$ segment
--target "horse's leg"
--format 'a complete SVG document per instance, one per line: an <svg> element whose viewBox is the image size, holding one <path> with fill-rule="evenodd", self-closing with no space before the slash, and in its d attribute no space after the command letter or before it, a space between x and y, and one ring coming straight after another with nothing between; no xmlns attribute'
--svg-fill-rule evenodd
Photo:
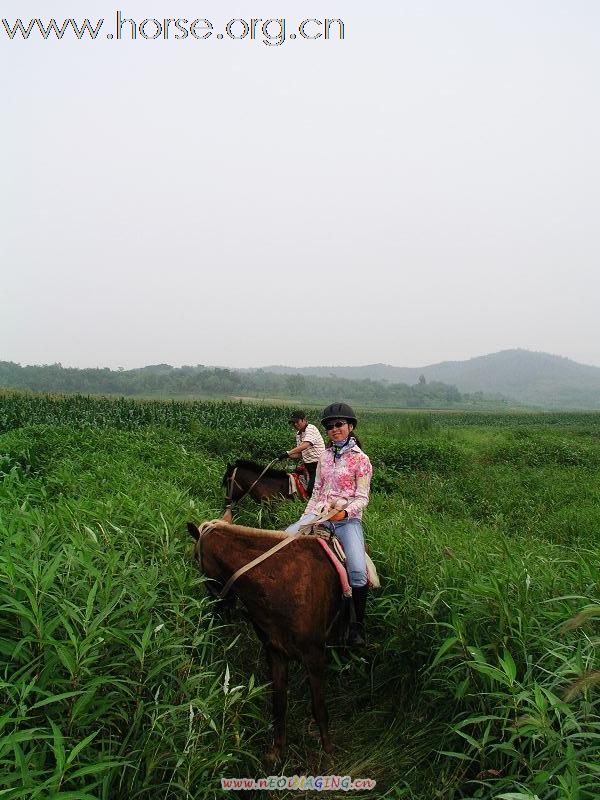
<svg viewBox="0 0 600 800"><path fill-rule="evenodd" d="M324 648L312 647L304 657L303 661L308 672L311 692L313 715L320 732L323 749L329 754L333 748L328 729L328 714L325 699L325 674L326 658Z"/></svg>
<svg viewBox="0 0 600 800"><path fill-rule="evenodd" d="M274 742L272 754L268 756L270 760L278 761L283 757L286 747L286 723L288 676L288 658L267 644L266 649L271 673L272 685L272 694L274 729Z"/></svg>

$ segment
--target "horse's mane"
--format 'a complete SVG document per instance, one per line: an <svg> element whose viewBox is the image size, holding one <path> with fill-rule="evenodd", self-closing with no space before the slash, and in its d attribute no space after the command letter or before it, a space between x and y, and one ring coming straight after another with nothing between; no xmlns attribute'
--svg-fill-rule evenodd
<svg viewBox="0 0 600 800"><path fill-rule="evenodd" d="M264 466L261 465L251 460L239 459L235 461L234 467L246 468L257 472L257 476L263 472ZM269 468L265 473L265 477L287 478L287 472L280 469Z"/></svg>
<svg viewBox="0 0 600 800"><path fill-rule="evenodd" d="M209 522L208 524L219 530L235 535L249 538L251 539L260 538L268 540L281 540L289 537L291 535L283 531L254 528L225 522L223 519L217 519Z"/></svg>

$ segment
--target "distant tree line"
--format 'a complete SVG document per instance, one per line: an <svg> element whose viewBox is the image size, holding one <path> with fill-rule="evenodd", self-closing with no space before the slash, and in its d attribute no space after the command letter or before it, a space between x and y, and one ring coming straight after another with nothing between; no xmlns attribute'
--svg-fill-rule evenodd
<svg viewBox="0 0 600 800"><path fill-rule="evenodd" d="M498 404L502 402L502 398L487 398L481 393L470 395L461 394L456 387L439 382L426 382L422 377L416 385L382 383L372 380L350 380L333 376L323 377L277 374L261 370L243 371L199 365L176 368L163 364L128 370L66 368L59 364L36 366L22 366L13 362L0 362L0 386L24 390L54 393L107 394L130 396L184 396L245 397L291 399L301 402L330 401L333 397L368 405L416 408L464 406Z"/></svg>

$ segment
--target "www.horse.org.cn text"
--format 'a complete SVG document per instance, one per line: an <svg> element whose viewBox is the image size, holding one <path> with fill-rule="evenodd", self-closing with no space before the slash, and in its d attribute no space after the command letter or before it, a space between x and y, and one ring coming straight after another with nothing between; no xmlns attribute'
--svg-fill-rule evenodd
<svg viewBox="0 0 600 800"><path fill-rule="evenodd" d="M208 40L255 41L271 47L281 46L287 41L340 41L345 39L345 24L340 18L309 18L294 22L283 18L234 18L222 24L216 24L205 18L190 20L183 18L155 18L135 19L118 10L112 27L109 21L103 18L79 21L73 18L58 20L54 18L9 19L3 18L0 33L12 41L22 41L31 39L54 40L72 39L93 41L105 39L119 41L204 41Z"/></svg>

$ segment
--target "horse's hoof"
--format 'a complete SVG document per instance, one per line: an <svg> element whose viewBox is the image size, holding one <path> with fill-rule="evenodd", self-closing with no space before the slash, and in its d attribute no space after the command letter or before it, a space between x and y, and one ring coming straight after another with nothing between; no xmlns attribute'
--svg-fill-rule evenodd
<svg viewBox="0 0 600 800"><path fill-rule="evenodd" d="M331 755L334 749L334 746L332 741L328 739L328 740L322 742L322 746L324 751L326 754Z"/></svg>

